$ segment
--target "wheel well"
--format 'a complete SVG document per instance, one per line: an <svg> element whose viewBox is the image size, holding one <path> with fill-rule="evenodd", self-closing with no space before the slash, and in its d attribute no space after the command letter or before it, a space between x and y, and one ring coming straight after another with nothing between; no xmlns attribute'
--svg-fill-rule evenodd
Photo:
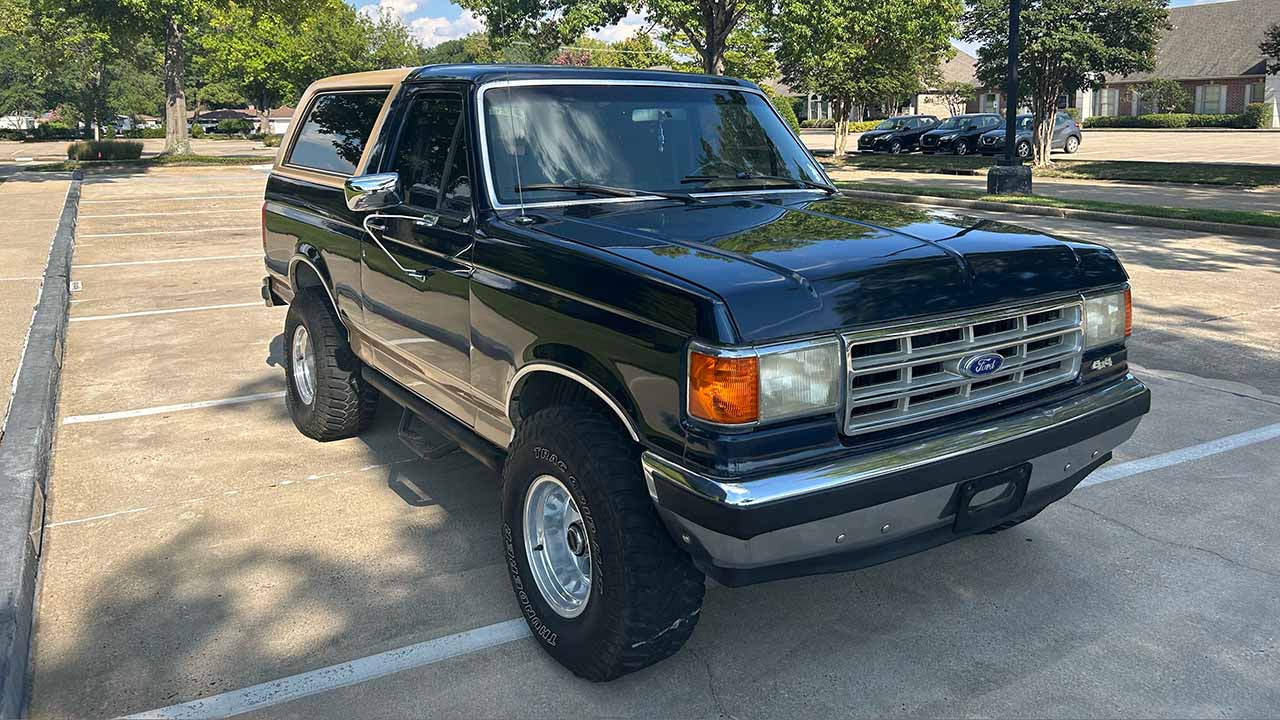
<svg viewBox="0 0 1280 720"><path fill-rule="evenodd" d="M323 279L312 265L306 262L299 261L294 264L293 279L293 289L295 293L307 288L323 288L324 284Z"/></svg>
<svg viewBox="0 0 1280 720"><path fill-rule="evenodd" d="M623 432L634 438L635 434L619 415L619 410L611 406L592 390L578 380L552 372L541 372L535 371L522 380L512 395L511 418L513 426L518 429L523 421L539 410L557 405L580 405L594 408L607 417L613 418Z"/></svg>

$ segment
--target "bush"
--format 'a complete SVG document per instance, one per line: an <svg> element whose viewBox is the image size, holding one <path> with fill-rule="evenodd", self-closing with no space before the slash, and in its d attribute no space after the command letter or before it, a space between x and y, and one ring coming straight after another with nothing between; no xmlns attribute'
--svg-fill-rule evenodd
<svg viewBox="0 0 1280 720"><path fill-rule="evenodd" d="M194 139L199 139L205 137L205 131L202 125L192 123L190 130L190 137Z"/></svg>
<svg viewBox="0 0 1280 720"><path fill-rule="evenodd" d="M143 146L141 142L129 140L113 140L111 141L80 141L69 144L67 148L67 157L72 160L135 160L141 157Z"/></svg>
<svg viewBox="0 0 1280 720"><path fill-rule="evenodd" d="M1264 128L1268 126L1268 122L1271 114L1268 105L1263 103L1250 103L1242 117L1242 125L1246 128Z"/></svg>
<svg viewBox="0 0 1280 720"><path fill-rule="evenodd" d="M283 136L280 134L269 134L261 137L261 141L265 147L279 147L281 144Z"/></svg>
<svg viewBox="0 0 1280 720"><path fill-rule="evenodd" d="M1136 116L1102 116L1088 118L1085 122L1085 128L1146 128L1157 129L1180 128L1237 128L1250 127L1250 115L1224 114L1158 113Z"/></svg>
<svg viewBox="0 0 1280 720"><path fill-rule="evenodd" d="M163 139L165 136L165 129L162 127L158 128L148 128L131 130L126 132L125 136L129 138L138 139Z"/></svg>
<svg viewBox="0 0 1280 720"><path fill-rule="evenodd" d="M248 133L254 131L254 125L251 121L242 119L229 119L219 120L214 130L217 134L227 134Z"/></svg>
<svg viewBox="0 0 1280 720"><path fill-rule="evenodd" d="M762 88L768 100L782 118L793 130L798 131L800 128L799 122L794 112L791 101L786 97L777 94L768 88Z"/></svg>
<svg viewBox="0 0 1280 720"><path fill-rule="evenodd" d="M1081 112L1079 108L1073 107L1069 107L1064 109L1064 110L1078 125L1081 121Z"/></svg>
<svg viewBox="0 0 1280 720"><path fill-rule="evenodd" d="M13 129L0 129L0 140L13 141L25 141L28 137L28 131Z"/></svg>
<svg viewBox="0 0 1280 720"><path fill-rule="evenodd" d="M67 123L58 121L38 125L31 135L35 140L43 140L71 139L78 136L78 132Z"/></svg>
<svg viewBox="0 0 1280 720"><path fill-rule="evenodd" d="M881 120L867 120L869 121L849 122L848 125L848 132L853 133L859 133L868 131L873 129L880 124Z"/></svg>

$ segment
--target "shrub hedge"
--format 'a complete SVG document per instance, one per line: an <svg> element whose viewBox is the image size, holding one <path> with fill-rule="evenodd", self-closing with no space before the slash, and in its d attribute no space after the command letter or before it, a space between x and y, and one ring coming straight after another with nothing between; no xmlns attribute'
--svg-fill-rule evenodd
<svg viewBox="0 0 1280 720"><path fill-rule="evenodd" d="M135 160L141 157L143 146L141 142L130 140L112 140L110 141L80 141L69 144L67 148L67 157L72 160Z"/></svg>
<svg viewBox="0 0 1280 720"><path fill-rule="evenodd" d="M882 121L879 120L848 122L848 131L854 133L865 132L874 128ZM835 121L830 119L818 120L809 119L801 122L800 125L803 128L825 128L829 129L835 127Z"/></svg>
<svg viewBox="0 0 1280 720"><path fill-rule="evenodd" d="M218 121L213 131L220 134L248 133L253 131L255 126L251 121L242 119L224 119Z"/></svg>
<svg viewBox="0 0 1280 720"><path fill-rule="evenodd" d="M1266 119L1266 108L1261 102L1250 105L1244 114L1204 114L1182 113L1162 113L1133 116L1104 116L1092 117L1085 120L1085 128L1152 128L1156 129L1179 128L1256 128L1263 127Z"/></svg>

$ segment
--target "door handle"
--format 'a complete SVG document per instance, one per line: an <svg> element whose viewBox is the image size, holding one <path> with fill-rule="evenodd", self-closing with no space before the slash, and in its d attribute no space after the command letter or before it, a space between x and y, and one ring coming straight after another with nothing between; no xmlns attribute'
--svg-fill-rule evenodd
<svg viewBox="0 0 1280 720"><path fill-rule="evenodd" d="M418 228L431 228L436 226L439 220L438 216L428 214L418 219L414 220L414 226Z"/></svg>
<svg viewBox="0 0 1280 720"><path fill-rule="evenodd" d="M379 220L375 220L369 219L365 224L366 229L370 231L385 232L387 229L387 225L383 222Z"/></svg>

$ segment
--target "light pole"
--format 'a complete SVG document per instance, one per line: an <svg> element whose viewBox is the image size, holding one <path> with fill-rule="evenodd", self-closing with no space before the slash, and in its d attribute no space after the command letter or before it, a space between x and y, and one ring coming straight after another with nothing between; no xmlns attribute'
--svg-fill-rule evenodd
<svg viewBox="0 0 1280 720"><path fill-rule="evenodd" d="M1018 83L1019 25L1022 0L1010 0L1009 29L1007 45L1008 50L1006 74L1006 119L1004 155L988 173L988 194L1032 194L1031 168L1023 164L1016 151L1018 95Z"/></svg>

